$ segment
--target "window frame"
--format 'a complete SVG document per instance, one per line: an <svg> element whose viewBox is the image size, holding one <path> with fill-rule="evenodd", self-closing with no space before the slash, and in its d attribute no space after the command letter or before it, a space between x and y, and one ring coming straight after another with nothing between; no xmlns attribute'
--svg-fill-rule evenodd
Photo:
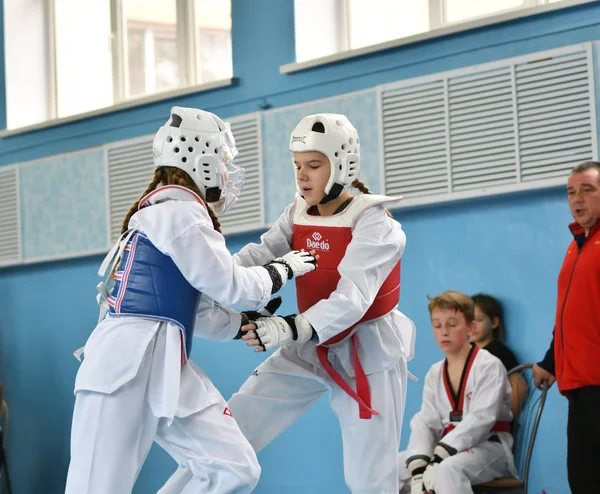
<svg viewBox="0 0 600 494"><path fill-rule="evenodd" d="M198 36L195 24L195 0L175 0L176 12L176 37L178 49L178 70L181 81L180 87L168 91L184 90L190 87L200 87L204 85L199 83L196 69ZM124 33L126 32L125 20L123 14L123 0L109 0L111 12L111 29L113 68L113 78L114 104L119 104L137 98L127 96L128 73L127 52L125 44L126 37ZM162 92L157 91L141 97L148 97Z"/></svg>
<svg viewBox="0 0 600 494"><path fill-rule="evenodd" d="M554 11L594 2L597 0L563 0L559 2L539 5L536 0L524 0L525 6L491 15L454 23L444 23L445 11L444 0L427 0L429 4L429 16L431 29L426 32L410 36L399 38L360 48L350 49L333 54L301 62L294 62L281 65L279 72L283 74L290 74L321 66L343 61L378 52L465 31L493 25L499 23ZM348 19L349 0L337 0L344 5L344 16ZM347 46L351 43L346 21L345 36Z"/></svg>
<svg viewBox="0 0 600 494"><path fill-rule="evenodd" d="M10 129L0 129L0 138L11 136L60 125L164 100L235 85L238 80L232 76L227 78L199 84L196 68L196 53L199 36L195 24L195 0L176 0L177 24L177 42L180 47L178 54L178 66L182 82L178 88L159 91L139 96L127 97L127 53L125 49L125 21L123 13L123 0L107 0L110 9L113 94L113 105L58 118L58 93L55 24L55 0L46 0L44 12L47 34L46 52L48 64L48 78L46 82L46 90L48 97L47 119L42 122Z"/></svg>

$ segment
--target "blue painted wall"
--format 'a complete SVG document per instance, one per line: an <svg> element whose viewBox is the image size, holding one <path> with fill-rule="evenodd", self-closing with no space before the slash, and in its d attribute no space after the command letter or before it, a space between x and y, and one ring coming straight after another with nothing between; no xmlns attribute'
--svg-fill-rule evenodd
<svg viewBox="0 0 600 494"><path fill-rule="evenodd" d="M32 260L53 257L67 258L74 253L89 252L99 252L109 244L109 235L107 229L107 181L103 150L99 148L83 152L64 154L60 156L28 163L19 168L19 186L23 259Z"/></svg>
<svg viewBox="0 0 600 494"><path fill-rule="evenodd" d="M403 271L402 309L416 321L419 332L416 357L409 365L412 372L422 378L430 365L442 357L431 336L426 309L426 297L451 288L473 293L482 289L497 295L506 303L509 341L522 361L539 360L550 340L555 299L555 280L569 237L566 226L570 219L563 190L552 190L395 213L409 236ZM291 75L279 75L279 66L294 60L292 0L233 0L234 75L240 79L237 86L177 99L176 104L204 107L227 117L257 110L262 99L277 107L310 101L393 81L597 39L600 22L600 3L592 4L437 39ZM73 402L72 387L78 364L70 353L84 342L96 321L95 290L98 257L0 270L0 374L11 413L7 445L15 493L61 493L68 460L69 429ZM257 493L345 493L338 426L323 400L260 455L264 474ZM0 140L0 164L19 162L76 150L153 132L167 117L171 100ZM531 493L568 493L565 462L566 401L553 388L547 405L534 458ZM224 344L196 342L193 358L208 372L226 397L236 390L260 359L235 342ZM138 482L136 493L154 492L175 465L157 447L151 454ZM419 405L423 381L410 383L402 444L407 442L408 421ZM257 238L257 234L229 238L232 251ZM295 310L292 287L285 291L285 312ZM0 77L0 123L4 122L3 82Z"/></svg>

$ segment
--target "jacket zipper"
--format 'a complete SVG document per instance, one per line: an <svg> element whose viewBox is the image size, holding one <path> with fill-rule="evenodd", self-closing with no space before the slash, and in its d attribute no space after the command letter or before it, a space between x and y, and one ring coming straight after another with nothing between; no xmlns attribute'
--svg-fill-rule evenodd
<svg viewBox="0 0 600 494"><path fill-rule="evenodd" d="M565 349L564 348L564 337L563 318L566 305L570 289L571 284L581 250L578 247L578 252L572 269L567 287L563 301L560 318L560 325L561 347L561 357L563 357ZM564 372L564 365L563 367L563 374ZM583 244L581 248L583 250Z"/></svg>
<svg viewBox="0 0 600 494"><path fill-rule="evenodd" d="M600 220L599 219L592 228L583 242L580 248L578 245L578 251L572 270L563 301L563 304L560 317L560 325L561 347L561 357L563 357L565 352L564 343L564 339L563 318L567 300L569 293L571 284L578 260L583 249L588 242L589 239L596 233L598 225L600 224ZM564 365L563 367L563 374L564 372Z"/></svg>

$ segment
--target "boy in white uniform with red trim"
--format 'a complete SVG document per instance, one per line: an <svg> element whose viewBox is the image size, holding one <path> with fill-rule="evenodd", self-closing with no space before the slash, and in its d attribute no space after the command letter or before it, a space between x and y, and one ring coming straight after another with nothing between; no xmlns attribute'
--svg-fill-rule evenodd
<svg viewBox="0 0 600 494"><path fill-rule="evenodd" d="M411 434L407 450L399 454L400 492L448 494L466 494L474 492L471 486L497 478L516 474L511 449L514 442L510 431L511 411L511 389L504 366L498 358L468 342L468 332L474 325L474 302L462 292L449 291L430 299L429 309L436 342L446 355L445 359L433 365L426 375L421 409L411 420Z"/></svg>
<svg viewBox="0 0 600 494"><path fill-rule="evenodd" d="M236 492L240 494L252 492L261 471L255 454L226 407L224 399L204 372L188 360L193 334L215 340L232 340L239 333L242 317L240 313L216 305L262 307L286 280L315 269L314 259L308 252L292 252L262 267L245 268L236 263L227 249L214 212L223 212L236 201L243 179L243 170L232 163L237 151L228 125L215 115L201 110L174 107L168 122L159 129L154 141L155 176L143 196L132 206L123 223L123 236L110 251L99 271L109 273L106 282L99 284L101 317L85 346L85 357L77 374L75 385L76 396L71 437L71 459L66 486L66 494L130 494L153 441L157 441L173 458L188 469L190 480L179 492L188 494Z"/></svg>
<svg viewBox="0 0 600 494"><path fill-rule="evenodd" d="M399 224L389 216L384 206L396 204L400 199L374 195L357 179L360 167L360 147L357 131L344 115L318 114L304 118L292 132L290 143L296 177L298 194L269 231L262 235L260 245L249 244L234 257L243 266L261 265L292 248L314 249L319 257L319 267L307 276L306 283L297 283L297 298L300 315L264 318L244 327L250 333L243 337L257 352L282 347L258 367L228 403L242 430L257 452L287 428L325 393L331 392L331 405L340 422L343 443L345 481L351 492L365 494L398 494L397 455L405 400L406 378L406 361L412 357L415 325L396 309L400 294L400 260L405 244L405 236ZM186 473L181 468L159 493L178 492L170 488L185 483ZM348 190L351 185L363 192L355 196Z"/></svg>

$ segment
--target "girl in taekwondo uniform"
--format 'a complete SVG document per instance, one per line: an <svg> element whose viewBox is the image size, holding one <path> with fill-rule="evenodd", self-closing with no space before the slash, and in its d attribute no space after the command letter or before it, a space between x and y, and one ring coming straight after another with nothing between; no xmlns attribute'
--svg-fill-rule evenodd
<svg viewBox="0 0 600 494"><path fill-rule="evenodd" d="M413 356L414 324L396 309L400 294L400 261L405 245L405 235L399 223L390 217L384 206L395 205L400 199L372 194L358 178L360 167L360 146L357 131L344 115L318 114L303 118L291 134L290 146L296 177L297 195L269 231L262 235L260 244L248 244L234 258L243 266L261 265L292 249L315 249L319 257L319 268L296 281L299 315L263 318L243 327L248 332L243 338L258 351L280 348L257 368L228 403L242 430L256 451L260 451L328 391L331 395L330 404L340 423L343 443L345 481L352 493L398 494L397 456L404 407L407 371L405 362ZM178 492L189 474L181 468L162 489L159 494ZM351 194L350 187L357 189L358 195Z"/></svg>
<svg viewBox="0 0 600 494"><path fill-rule="evenodd" d="M71 458L66 487L66 494L130 494L154 439L190 474L189 483L180 491L186 494L235 492L250 493L256 485L260 472L254 451L242 434L220 394L206 375L189 360L193 334L215 340L230 340L239 333L242 318L239 313L222 308L237 305L260 307L291 278L315 269L315 258L307 252L286 253L262 267L243 267L236 263L226 248L214 211L222 213L235 202L243 181L243 171L231 162L237 153L230 129L217 115L196 109L173 107L169 121L158 131L153 144L156 169L154 178L141 198L133 206L124 220L122 237L108 254L100 269L101 274L110 273L106 281L99 284L101 317L84 348L85 358L78 372L75 385L76 399L72 425Z"/></svg>

